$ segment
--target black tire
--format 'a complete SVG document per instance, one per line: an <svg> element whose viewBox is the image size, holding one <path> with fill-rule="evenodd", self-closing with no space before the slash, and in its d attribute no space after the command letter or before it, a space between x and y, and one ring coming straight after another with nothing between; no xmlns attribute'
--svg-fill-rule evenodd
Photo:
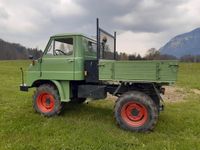
<svg viewBox="0 0 200 150"><path fill-rule="evenodd" d="M36 90L36 91L33 96L33 107L35 110L37 112L45 116L49 117L58 115L61 112L62 106L57 89L53 86L48 84L42 84L44 85L40 85Z"/></svg>
<svg viewBox="0 0 200 150"><path fill-rule="evenodd" d="M117 124L122 128L126 130L128 130L136 132L145 132L153 130L157 122L158 118L158 110L155 103L154 102L149 96L141 92L136 91L132 91L124 94L117 99L114 110L114 114Z"/></svg>

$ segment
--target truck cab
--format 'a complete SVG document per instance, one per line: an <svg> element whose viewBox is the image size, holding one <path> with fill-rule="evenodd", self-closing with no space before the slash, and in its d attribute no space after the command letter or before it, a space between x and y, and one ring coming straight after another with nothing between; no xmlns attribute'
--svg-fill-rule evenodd
<svg viewBox="0 0 200 150"><path fill-rule="evenodd" d="M61 95L61 100L64 102L70 101L70 97L72 96L70 88L70 81L84 81L86 73L84 69L85 69L84 65L86 60L96 60L97 55L96 42L95 40L86 36L82 34L74 33L69 33L67 34L60 34L51 36L49 40L41 58L37 60L33 60L28 69L26 73L26 84L20 86L21 90L27 91L30 87L37 87L41 84L43 84L47 82L51 82L57 86ZM62 87L66 87L64 91Z"/></svg>
<svg viewBox="0 0 200 150"><path fill-rule="evenodd" d="M89 59L92 60L96 59L96 52L97 54L96 46L96 42L92 39L85 36L81 34L60 34L51 37L44 51L42 58L40 58L36 64L30 66L28 73L28 81L32 79L33 80L33 78L38 79L38 76L40 79L63 80L84 80L84 61ZM32 86L31 85L33 81L29 81L28 86Z"/></svg>

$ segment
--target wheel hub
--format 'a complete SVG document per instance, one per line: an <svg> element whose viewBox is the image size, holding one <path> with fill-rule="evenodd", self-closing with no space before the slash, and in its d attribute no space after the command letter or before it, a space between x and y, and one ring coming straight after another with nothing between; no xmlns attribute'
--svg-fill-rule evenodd
<svg viewBox="0 0 200 150"><path fill-rule="evenodd" d="M54 109L55 101L55 100L52 94L44 92L42 94L41 92L37 98L37 105L40 110L45 113L50 112Z"/></svg>
<svg viewBox="0 0 200 150"><path fill-rule="evenodd" d="M50 100L48 97L46 100L46 105L48 105L49 106L51 101Z"/></svg>
<svg viewBox="0 0 200 150"><path fill-rule="evenodd" d="M139 112L137 109L133 109L131 112L132 115L134 116L138 116Z"/></svg>
<svg viewBox="0 0 200 150"><path fill-rule="evenodd" d="M147 110L145 106L139 103L135 102L130 102L126 104L122 107L121 114L121 115L124 121L128 124L134 127L138 127L144 125L147 120L148 116Z"/></svg>

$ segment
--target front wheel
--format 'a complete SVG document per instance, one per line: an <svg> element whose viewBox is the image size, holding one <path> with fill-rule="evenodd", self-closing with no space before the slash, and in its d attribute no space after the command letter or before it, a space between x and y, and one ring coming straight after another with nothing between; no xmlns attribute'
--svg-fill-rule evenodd
<svg viewBox="0 0 200 150"><path fill-rule="evenodd" d="M154 102L150 97L143 93L142 92L132 91L133 92L128 92L124 94L120 97L118 99L116 102L115 109L115 116L117 123L121 128L132 131L139 132L145 132L153 129L158 119L158 110Z"/></svg>
<svg viewBox="0 0 200 150"><path fill-rule="evenodd" d="M40 113L45 116L49 116L47 117L58 115L60 113L62 106L57 89L56 90L54 86L48 84L44 84L40 86L39 86L33 96L33 106L36 112Z"/></svg>

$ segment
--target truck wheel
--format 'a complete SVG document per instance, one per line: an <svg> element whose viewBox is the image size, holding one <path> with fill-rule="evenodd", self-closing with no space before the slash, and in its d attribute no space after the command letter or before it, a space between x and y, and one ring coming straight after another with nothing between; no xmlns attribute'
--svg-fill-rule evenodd
<svg viewBox="0 0 200 150"><path fill-rule="evenodd" d="M158 110L155 104L151 98L142 92L132 91L133 92L128 92L124 94L120 97L118 99L116 102L114 110L115 110L115 116L117 123L121 128L132 131L139 132L144 132L152 130L156 124L158 119Z"/></svg>
<svg viewBox="0 0 200 150"><path fill-rule="evenodd" d="M35 110L45 116L49 116L47 117L58 115L60 113L62 106L61 102L60 101L58 91L52 86L48 84L44 84L44 85L39 86L33 96L33 106Z"/></svg>

